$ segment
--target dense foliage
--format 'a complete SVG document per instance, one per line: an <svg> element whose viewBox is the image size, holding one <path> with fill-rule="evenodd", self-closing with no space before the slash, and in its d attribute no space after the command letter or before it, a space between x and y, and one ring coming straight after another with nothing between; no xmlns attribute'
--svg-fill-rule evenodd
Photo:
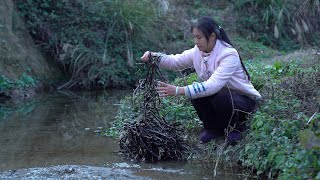
<svg viewBox="0 0 320 180"><path fill-rule="evenodd" d="M180 18L195 18L190 16L214 15L219 24L224 24L222 9L227 6L227 2L215 2L215 7L208 1L187 1L183 0L171 1L146 0L140 1L136 0L132 1L128 0L121 1L111 0L93 0L87 1L81 0L69 1L71 0L53 2L49 0L15 0L21 16L25 17L27 27L35 40L48 54L58 61L69 76L69 81L59 88L66 88L77 87L91 89L102 87L132 85L136 83L141 77L141 73L135 65L136 61L146 49L163 51L170 41L175 41L172 49L183 49L187 46L191 46L191 41L187 41L189 27L177 27L184 19L179 19L173 10L164 16L169 1L171 6L196 7ZM232 1L234 5L233 14L227 15L236 20L239 26L236 30L244 35L249 36L267 45L271 45L285 49L290 49L305 45L319 45L319 14L320 10L319 0L307 1L303 0L287 1L283 0L271 1L265 1L257 0L253 1L241 0L239 1ZM212 9L217 9L217 13ZM170 23L170 27L165 26Z"/></svg>
<svg viewBox="0 0 320 180"><path fill-rule="evenodd" d="M296 61L285 64L278 61L271 66L269 65L265 66L263 70L259 72L259 76L265 78L259 80L264 82L264 86L260 90L263 94L265 98L258 110L253 116L249 124L250 128L246 137L246 143L242 148L240 158L244 165L255 168L258 174L264 173L270 177L277 177L280 179L304 179L315 178L320 172L320 163L319 165L320 150L319 138L320 132L320 116L318 111L320 94L319 71L319 67L313 68L299 68Z"/></svg>
<svg viewBox="0 0 320 180"><path fill-rule="evenodd" d="M134 67L135 59L140 56L145 48L155 46L155 44L152 40L156 26L161 20L161 10L155 1L149 0L100 1L96 0L87 1L81 0L70 1L30 0L26 1L22 0L15 0L21 15L25 17L27 26L36 42L50 55L59 62L70 76L70 81L59 88L69 88L76 86L83 88L95 88L101 86L116 86L131 85L136 79Z"/></svg>
<svg viewBox="0 0 320 180"><path fill-rule="evenodd" d="M296 47L310 45L315 45L319 46L320 42L320 18L319 20L320 12L320 0L241 0L233 0L238 17L238 29L243 35L251 37L267 45L272 45L282 49L289 49L296 48L292 45L296 44Z"/></svg>

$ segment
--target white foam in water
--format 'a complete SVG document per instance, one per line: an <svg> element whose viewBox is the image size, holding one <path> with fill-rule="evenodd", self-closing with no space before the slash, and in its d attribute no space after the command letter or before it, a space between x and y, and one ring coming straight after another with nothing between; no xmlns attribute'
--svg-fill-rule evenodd
<svg viewBox="0 0 320 180"><path fill-rule="evenodd" d="M23 169L11 171L0 172L0 179L14 180L18 179L35 180L40 180L44 179L57 180L64 179L68 180L81 179L101 179L119 180L117 179L126 180L136 179L143 180L149 180L149 177L141 177L134 175L132 171L128 170L120 169L114 169L103 167L86 166L68 165L63 165L59 166L55 166L43 168L35 168Z"/></svg>
<svg viewBox="0 0 320 180"><path fill-rule="evenodd" d="M133 164L131 165L125 162L121 162L123 163L114 163L113 165L114 167L123 168L140 168L140 166L136 164Z"/></svg>
<svg viewBox="0 0 320 180"><path fill-rule="evenodd" d="M158 171L162 172L175 173L181 174L185 174L187 173L183 172L184 171L180 169L174 170L176 169L170 169L156 168L152 168L150 169L145 169L143 170L154 171Z"/></svg>

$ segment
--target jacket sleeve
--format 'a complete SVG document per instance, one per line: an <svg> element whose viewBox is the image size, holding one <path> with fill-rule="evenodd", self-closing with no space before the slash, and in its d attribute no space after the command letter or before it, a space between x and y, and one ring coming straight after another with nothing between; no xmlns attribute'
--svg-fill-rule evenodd
<svg viewBox="0 0 320 180"><path fill-rule="evenodd" d="M228 80L232 77L234 73L239 66L240 64L240 60L237 52L236 51L232 51L229 53L225 53L219 57L219 56L216 58L222 59L218 61L218 66L209 79L203 82L198 83L194 83L185 87L185 93L187 97L188 95L191 99L195 99L198 98L212 95L216 93L227 84Z"/></svg>
<svg viewBox="0 0 320 180"><path fill-rule="evenodd" d="M193 61L194 53L195 49L193 48L183 52L182 54L170 55L162 55L159 65L163 68L176 71L182 70L193 66Z"/></svg>

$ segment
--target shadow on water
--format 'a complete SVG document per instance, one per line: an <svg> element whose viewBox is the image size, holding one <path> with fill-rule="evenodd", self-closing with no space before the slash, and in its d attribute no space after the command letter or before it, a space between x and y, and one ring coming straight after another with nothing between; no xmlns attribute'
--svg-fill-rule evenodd
<svg viewBox="0 0 320 180"><path fill-rule="evenodd" d="M130 93L130 91L106 91L102 92L83 92L79 93L65 92L58 92L39 96L29 102L25 102L24 106L25 111L13 111L7 114L5 118L0 119L0 173L0 178L6 177L10 179L25 177L27 172L34 171L33 177L46 178L46 176L35 175L35 172L40 172L45 171L57 179L69 177L60 174L55 174L59 168L64 172L68 171L68 167L72 167L72 171L90 174L89 171L93 172L97 175L99 171L104 172L104 176L99 177L110 177L116 173L120 173L119 176L114 176L113 179L151 178L152 179L211 179L213 173L210 171L189 163L172 162L155 164L136 163L126 160L116 152L118 151L118 144L115 140L105 137L100 136L98 132L110 126L110 122L112 122L117 114L118 107L117 104L124 96ZM216 179L240 179L234 176L229 175L227 176L220 176ZM12 172L20 172L17 176L13 177ZM87 178L87 176L82 176L79 174L78 178Z"/></svg>

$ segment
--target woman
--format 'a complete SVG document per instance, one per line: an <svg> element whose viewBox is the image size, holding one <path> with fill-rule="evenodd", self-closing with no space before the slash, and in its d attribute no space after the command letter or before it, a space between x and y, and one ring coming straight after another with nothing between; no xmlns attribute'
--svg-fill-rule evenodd
<svg viewBox="0 0 320 180"><path fill-rule="evenodd" d="M241 139L240 133L243 129L243 123L246 114L252 112L255 106L255 100L261 98L259 92L255 89L250 81L250 77L240 58L239 54L233 47L225 31L210 17L203 17L196 22L191 28L192 33L196 44L193 48L185 51L181 54L173 55L167 55L159 53L155 53L147 51L141 58L145 62L149 60L149 55L160 57L159 66L167 69L176 70L181 70L193 66L201 82L196 83L183 87L174 86L163 82L159 82L158 92L161 97L184 95L190 98L193 105L199 117L203 124L205 131L200 135L200 139L204 144L226 133L229 142L233 143Z"/></svg>

